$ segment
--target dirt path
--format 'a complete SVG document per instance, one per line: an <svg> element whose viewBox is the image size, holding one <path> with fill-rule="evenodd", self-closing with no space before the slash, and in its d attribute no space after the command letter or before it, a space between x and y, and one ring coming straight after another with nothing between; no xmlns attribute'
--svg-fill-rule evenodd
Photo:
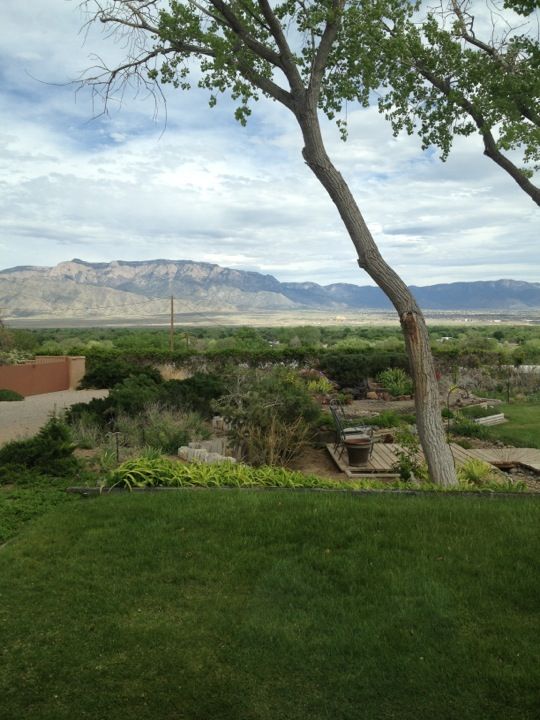
<svg viewBox="0 0 540 720"><path fill-rule="evenodd" d="M0 402L0 445L12 440L33 436L45 424L52 413L61 411L76 403L83 402L88 402L94 398L106 397L108 390L87 390L73 391L69 390L26 397L24 401L6 402Z"/></svg>

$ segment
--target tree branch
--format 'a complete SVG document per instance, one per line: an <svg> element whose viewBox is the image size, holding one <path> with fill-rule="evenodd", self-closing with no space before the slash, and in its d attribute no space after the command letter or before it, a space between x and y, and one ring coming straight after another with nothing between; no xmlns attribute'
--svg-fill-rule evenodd
<svg viewBox="0 0 540 720"><path fill-rule="evenodd" d="M508 173L514 180L531 198L540 207L540 188L533 184L518 167L501 152L497 145L492 133L483 116L465 96L454 92L452 96L452 101L466 112L475 123L482 137L484 145L484 154L489 157ZM415 66L418 72L446 97L448 98L452 90L448 81L437 76L423 65L420 61L416 61Z"/></svg>
<svg viewBox="0 0 540 720"><path fill-rule="evenodd" d="M324 73L333 44L337 36L341 23L341 18L344 6L344 0L335 0L332 4L335 15L332 19L328 20L324 30L315 56L313 61L309 86L309 92L312 98L317 99L319 94Z"/></svg>
<svg viewBox="0 0 540 720"><path fill-rule="evenodd" d="M283 64L283 69L292 90L295 94L303 94L305 89L293 54L281 26L272 9L268 0L258 0L258 3L268 24L280 52L280 56Z"/></svg>
<svg viewBox="0 0 540 720"><path fill-rule="evenodd" d="M218 0L208 0L223 17L226 24L238 38L242 40L245 45L259 57L274 66L284 71L284 69L280 55L273 50L251 36L245 27L232 10L229 4Z"/></svg>

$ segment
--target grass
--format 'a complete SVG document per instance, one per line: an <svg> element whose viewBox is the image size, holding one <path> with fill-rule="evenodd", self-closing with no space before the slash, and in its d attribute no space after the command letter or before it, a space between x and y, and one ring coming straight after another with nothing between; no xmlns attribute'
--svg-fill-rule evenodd
<svg viewBox="0 0 540 720"><path fill-rule="evenodd" d="M76 718L188 720L286 720L472 719L530 720L537 717L540 672L536 659L539 618L537 586L540 504L531 498L394 497L242 492L231 490L79 499L43 515L0 551L0 692L3 720L65 720Z"/></svg>
<svg viewBox="0 0 540 720"><path fill-rule="evenodd" d="M502 441L507 444L514 445L518 447L527 447L540 448L540 402L535 403L520 403L504 404L497 406L496 412L503 412L510 422L504 424L487 428L488 432L488 438Z"/></svg>
<svg viewBox="0 0 540 720"><path fill-rule="evenodd" d="M43 486L23 487L10 486L6 487L0 486L0 546L18 534L28 522L50 511L58 505L73 501L73 497L65 493L66 482L59 480L44 481Z"/></svg>

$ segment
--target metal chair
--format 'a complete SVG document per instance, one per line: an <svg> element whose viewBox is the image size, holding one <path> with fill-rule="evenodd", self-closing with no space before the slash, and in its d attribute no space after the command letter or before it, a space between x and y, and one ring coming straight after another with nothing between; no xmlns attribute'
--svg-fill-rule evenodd
<svg viewBox="0 0 540 720"><path fill-rule="evenodd" d="M330 411L334 420L336 428L336 440L334 444L334 452L337 452L339 446L341 446L340 457L343 452L347 439L352 439L356 438L369 437L371 441L369 454L371 454L373 447L373 428L366 425L347 425L347 419L342 406L336 399L332 399L329 404Z"/></svg>

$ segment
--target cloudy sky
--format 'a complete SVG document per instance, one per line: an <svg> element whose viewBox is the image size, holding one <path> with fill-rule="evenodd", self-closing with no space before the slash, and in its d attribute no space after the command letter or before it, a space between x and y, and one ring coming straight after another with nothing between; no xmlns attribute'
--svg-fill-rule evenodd
<svg viewBox="0 0 540 720"><path fill-rule="evenodd" d="M246 129L232 119L233 106L224 98L210 111L207 94L197 90L187 93L167 88L167 122L162 108L156 118L152 101L127 95L122 103L112 102L107 116L100 115L102 108L85 90L76 93L70 82L92 63L92 53L111 58L121 57L121 50L92 30L86 38L79 32L83 21L77 0L2 0L2 24L0 28L0 269L24 264L51 265L77 257L87 261L138 260L158 258L191 259L274 274L280 280L310 280L325 284L335 282L373 283L356 265L354 250L329 199L302 161L300 135L284 107L264 101L257 104ZM333 126L325 126L329 153L350 184L383 255L410 284L506 278L540 281L539 209L510 178L482 155L480 142L474 138L458 140L448 162L441 164L436 152L422 152L417 138L395 137L377 110L348 107L349 141L342 144Z"/></svg>

